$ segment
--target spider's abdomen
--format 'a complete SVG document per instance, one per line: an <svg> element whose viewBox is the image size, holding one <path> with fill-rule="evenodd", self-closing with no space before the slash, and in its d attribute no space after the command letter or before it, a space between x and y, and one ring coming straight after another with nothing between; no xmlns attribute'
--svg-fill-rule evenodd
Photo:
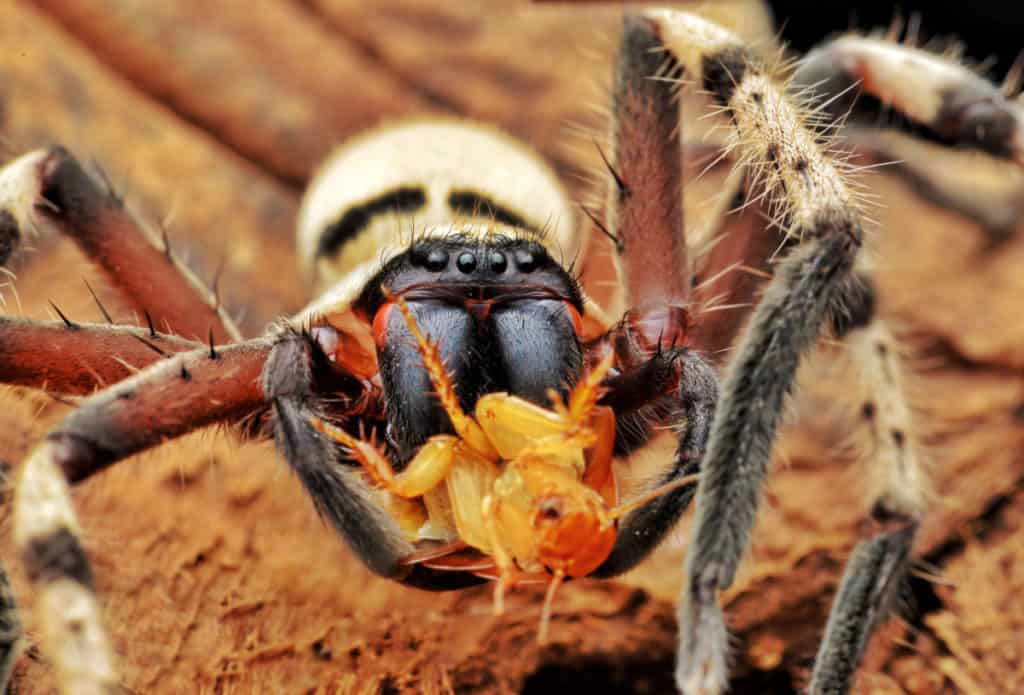
<svg viewBox="0 0 1024 695"><path fill-rule="evenodd" d="M582 247L572 211L555 173L530 148L493 128L467 121L434 119L412 121L379 129L343 144L314 177L303 201L298 228L298 245L301 262L320 290L351 274L364 264L378 261L387 250L407 246L415 233L432 226L471 221L494 221L513 228L544 232L543 243L551 251L571 260Z"/></svg>

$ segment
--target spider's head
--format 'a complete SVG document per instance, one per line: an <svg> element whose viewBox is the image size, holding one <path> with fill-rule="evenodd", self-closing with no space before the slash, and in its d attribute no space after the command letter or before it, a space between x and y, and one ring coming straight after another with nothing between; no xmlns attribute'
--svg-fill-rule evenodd
<svg viewBox="0 0 1024 695"><path fill-rule="evenodd" d="M555 260L536 236L495 224L449 226L430 231L388 261L367 285L353 308L373 327L381 378L386 395L390 436L402 459L410 457L430 436L450 430L448 419L435 397L413 335L394 302L399 297L406 302L418 326L437 346L464 410L471 412L480 395L502 390L546 406L551 389L564 393L579 377L582 366L580 339L583 298L573 276Z"/></svg>

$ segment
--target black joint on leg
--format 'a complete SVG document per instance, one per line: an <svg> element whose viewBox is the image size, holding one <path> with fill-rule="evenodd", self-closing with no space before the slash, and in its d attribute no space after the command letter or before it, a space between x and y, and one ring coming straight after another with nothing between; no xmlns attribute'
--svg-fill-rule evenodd
<svg viewBox="0 0 1024 695"><path fill-rule="evenodd" d="M642 94L650 98L658 99L666 103L675 96L676 85L670 80L681 77L681 68L677 60L666 50L655 24L647 18L633 14L624 15L617 69L616 99L620 99L626 91ZM653 79L657 77L671 79Z"/></svg>
<svg viewBox="0 0 1024 695"><path fill-rule="evenodd" d="M832 330L837 338L842 338L855 329L862 328L869 324L875 315L876 307L876 295L873 283L869 277L861 274L854 274L847 283L844 291L839 293L838 306L834 307L831 313Z"/></svg>
<svg viewBox="0 0 1024 695"><path fill-rule="evenodd" d="M93 588L93 577L84 551L78 539L66 528L62 528L46 536L32 539L21 555L28 575L32 581L50 582L64 578L70 578L88 588Z"/></svg>
<svg viewBox="0 0 1024 695"><path fill-rule="evenodd" d="M731 100L737 85L745 78L749 63L747 52L741 48L734 47L706 56L703 60L702 69L704 89L711 93L719 104L726 105Z"/></svg>
<svg viewBox="0 0 1024 695"><path fill-rule="evenodd" d="M5 265L20 244L21 240L21 233L14 215L8 210L0 210L0 266Z"/></svg>
<svg viewBox="0 0 1024 695"><path fill-rule="evenodd" d="M86 173L77 160L64 147L56 147L50 153L44 166L42 197L47 204L46 209L58 217L75 219L77 225L87 225L93 223L101 212L103 204L117 207L119 203L101 190L96 181Z"/></svg>
<svg viewBox="0 0 1024 695"><path fill-rule="evenodd" d="M58 430L47 435L46 440L52 447L52 452L54 462L63 472L66 479L72 484L79 482L101 468L105 462L114 459L113 454L81 436L68 432Z"/></svg>
<svg viewBox="0 0 1024 695"><path fill-rule="evenodd" d="M870 513L873 522L879 527L888 532L914 527L919 521L904 511L897 509L892 500L884 496L874 502Z"/></svg>

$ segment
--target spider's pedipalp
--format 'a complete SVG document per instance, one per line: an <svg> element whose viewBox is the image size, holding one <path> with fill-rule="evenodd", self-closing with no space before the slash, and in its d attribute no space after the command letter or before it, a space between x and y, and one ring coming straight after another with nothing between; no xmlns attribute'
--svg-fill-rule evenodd
<svg viewBox="0 0 1024 695"><path fill-rule="evenodd" d="M89 174L65 148L55 147L27 154L0 170L0 263L4 262L20 241L32 231L37 221L54 226L73 240L83 252L100 267L111 282L138 312L148 311L160 326L167 325L174 332L187 338L203 340L211 329L219 342L238 341L242 335L215 297L192 272L158 244L157 235L132 214L106 181Z"/></svg>
<svg viewBox="0 0 1024 695"><path fill-rule="evenodd" d="M401 562L414 551L397 524L371 496L371 492L356 470L346 467L339 461L336 445L313 427L314 418L322 418L315 393L310 339L286 326L276 337L261 377L262 387L274 411L274 438L280 450L312 498L318 511L344 538L366 566L379 575L400 580L411 570Z"/></svg>
<svg viewBox="0 0 1024 695"><path fill-rule="evenodd" d="M675 380L669 389L657 389L662 393L668 390L668 398L681 409L686 425L678 439L672 465L649 487L653 489L699 472L718 398L718 380L714 367L697 353L687 350L677 355L658 355L648 364L665 363L653 374L642 367L635 372L643 374L642 384L656 389L667 377ZM600 577L616 576L634 567L650 553L673 527L692 500L696 489L693 485L674 490L649 502L630 514L620 523L618 536L611 554L592 575ZM619 392L620 382L612 379L607 385L609 389L606 397L616 404L615 409L626 413L630 410ZM642 399L645 404L658 400L648 395ZM627 372L623 381L632 376Z"/></svg>

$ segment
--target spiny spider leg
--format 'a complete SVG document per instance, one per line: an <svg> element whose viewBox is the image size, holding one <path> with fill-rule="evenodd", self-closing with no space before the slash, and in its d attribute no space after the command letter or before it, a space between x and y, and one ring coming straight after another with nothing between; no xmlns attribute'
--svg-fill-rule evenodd
<svg viewBox="0 0 1024 695"><path fill-rule="evenodd" d="M928 485L906 397L898 349L888 327L875 313L874 292L869 278L859 269L852 279L844 303L833 315L833 333L843 340L859 370L865 393L859 412L868 434L864 452L865 464L874 469L869 472L871 512L877 531L873 537L860 543L852 554L833 605L811 679L809 695L841 695L847 692L872 631L888 616L909 563L909 553L923 512ZM857 259L860 267L866 254Z"/></svg>
<svg viewBox="0 0 1024 695"><path fill-rule="evenodd" d="M808 54L802 61L794 77L793 89L806 89L819 95L819 100L832 118L843 117L848 111L853 122L861 123L861 116L867 116L869 124L876 117L879 103L901 113L916 132L943 144L970 147L1024 166L1024 107L1007 97L1003 90L953 59L879 38L849 35L834 40Z"/></svg>
<svg viewBox="0 0 1024 695"><path fill-rule="evenodd" d="M621 373L604 381L607 392L600 402L616 411L616 455L623 455L647 446L657 446L656 438L675 438L672 464L653 483L652 488L698 472L718 396L718 386L714 368L704 358L686 347L689 322L687 310L692 280L687 259L681 205L682 176L677 85L662 78L672 77L676 64L660 50L660 44L648 21L628 15L624 22L613 95L613 159L610 163L609 227L617 239L618 270L628 306L633 307L611 331L588 349L592 355L614 350ZM620 524L615 548L594 576L615 576L633 567L661 541L693 499L694 487L688 486L658 497L628 515ZM657 433L685 419L685 427L677 433Z"/></svg>
<svg viewBox="0 0 1024 695"><path fill-rule="evenodd" d="M241 334L217 299L172 253L165 234L163 241L129 211L122 200L106 183L89 174L64 148L55 147L24 155L0 170L0 249L5 249L0 264L5 263L9 254L43 222L51 224L74 241L85 254L101 268L108 279L140 314L147 312L155 326L190 339L206 341L210 335L216 344L241 340Z"/></svg>
<svg viewBox="0 0 1024 695"><path fill-rule="evenodd" d="M689 77L699 82L731 120L742 161L765 192L767 209L797 245L778 266L741 339L725 380L699 487L697 516L689 552L679 618L681 632L676 677L679 688L686 693L720 693L727 685L727 632L716 594L731 585L750 536L785 397L792 389L801 357L814 346L822 330L849 303L864 302L863 286L854 281L853 268L864 237L855 203L840 174L803 119L756 56L732 34L691 15L670 10L646 13Z"/></svg>
<svg viewBox="0 0 1024 695"><path fill-rule="evenodd" d="M77 323L70 321L40 321L0 316L0 383L38 388L53 394L72 395L87 395L98 389L115 383L172 354L202 349L202 344L143 328Z"/></svg>

